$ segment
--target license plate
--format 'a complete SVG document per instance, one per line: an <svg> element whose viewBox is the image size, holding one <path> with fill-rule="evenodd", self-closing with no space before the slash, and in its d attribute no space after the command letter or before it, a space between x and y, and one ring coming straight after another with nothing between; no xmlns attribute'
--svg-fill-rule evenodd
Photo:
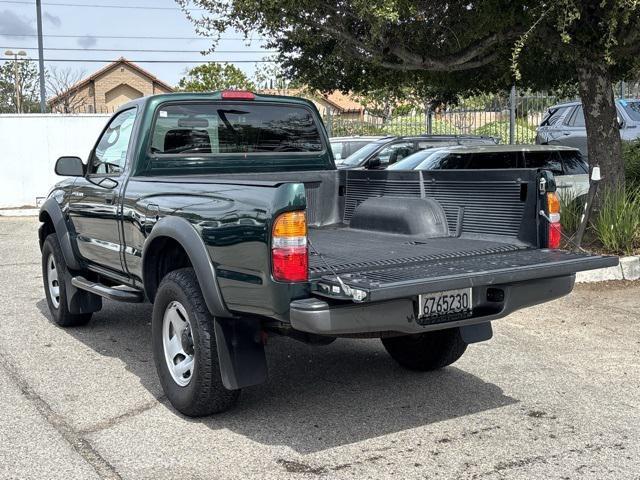
<svg viewBox="0 0 640 480"><path fill-rule="evenodd" d="M472 313L472 288L453 290L419 295L419 305L418 320L420 324L429 324L455 320L470 317Z"/></svg>

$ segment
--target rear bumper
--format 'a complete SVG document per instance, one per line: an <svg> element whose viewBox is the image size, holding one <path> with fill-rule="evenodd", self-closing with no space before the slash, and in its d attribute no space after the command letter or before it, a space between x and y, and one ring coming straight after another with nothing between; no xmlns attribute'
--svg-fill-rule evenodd
<svg viewBox="0 0 640 480"><path fill-rule="evenodd" d="M519 309L549 301L564 296L572 291L575 280L575 274L557 277L494 285L477 286L473 288L473 316L465 319L425 325L416 320L417 304L417 297L402 298L388 301L343 305L331 305L326 301L314 298L293 301L290 305L290 322L294 329L315 334L334 335L383 332L397 332L410 334L476 324L501 318ZM503 294L502 301L489 301L486 292L491 289L491 298L496 299L496 290L501 290Z"/></svg>

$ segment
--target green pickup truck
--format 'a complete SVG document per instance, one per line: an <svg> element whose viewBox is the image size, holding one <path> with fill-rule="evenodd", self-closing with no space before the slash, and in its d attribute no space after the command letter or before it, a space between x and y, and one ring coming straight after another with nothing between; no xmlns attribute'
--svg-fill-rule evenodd
<svg viewBox="0 0 640 480"><path fill-rule="evenodd" d="M39 234L45 295L54 321L64 327L85 325L104 300L153 303L152 340L154 359L163 389L177 410L193 417L227 410L238 400L240 389L266 381L265 343L269 335L284 335L319 346L341 337L379 338L392 358L406 368L425 371L448 366L462 356L468 344L492 338L491 322L521 308L558 298L571 292L577 271L616 265L617 258L560 250L559 206L551 173L541 170L337 171L325 130L314 104L301 98L258 95L243 90L201 94L180 93L141 98L118 109L101 134L85 165L78 157L61 157L56 164L56 174L66 177L53 188L41 209Z"/></svg>

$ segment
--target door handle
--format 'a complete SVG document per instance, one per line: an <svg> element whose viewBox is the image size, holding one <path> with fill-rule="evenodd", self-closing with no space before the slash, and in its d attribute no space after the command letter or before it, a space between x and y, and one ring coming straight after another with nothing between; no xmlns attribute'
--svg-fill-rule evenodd
<svg viewBox="0 0 640 480"><path fill-rule="evenodd" d="M114 203L115 197L115 193L112 193L105 196L105 202L107 205L111 205Z"/></svg>
<svg viewBox="0 0 640 480"><path fill-rule="evenodd" d="M570 134L570 132L563 132L561 133L565 136L569 136Z"/></svg>

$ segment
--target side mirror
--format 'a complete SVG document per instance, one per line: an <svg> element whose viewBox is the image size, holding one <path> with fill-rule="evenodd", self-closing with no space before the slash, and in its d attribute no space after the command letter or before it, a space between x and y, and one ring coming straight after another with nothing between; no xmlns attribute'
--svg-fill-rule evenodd
<svg viewBox="0 0 640 480"><path fill-rule="evenodd" d="M64 156L59 158L56 162L54 171L57 175L64 176L69 176L76 177L83 176L85 172L84 165L79 157L68 156Z"/></svg>
<svg viewBox="0 0 640 480"><path fill-rule="evenodd" d="M619 117L617 117L617 124L619 129L623 129L625 125L623 120Z"/></svg>
<svg viewBox="0 0 640 480"><path fill-rule="evenodd" d="M381 163L380 159L377 157L373 157L375 158L371 158L368 163L367 166L368 169L376 169L380 167Z"/></svg>

